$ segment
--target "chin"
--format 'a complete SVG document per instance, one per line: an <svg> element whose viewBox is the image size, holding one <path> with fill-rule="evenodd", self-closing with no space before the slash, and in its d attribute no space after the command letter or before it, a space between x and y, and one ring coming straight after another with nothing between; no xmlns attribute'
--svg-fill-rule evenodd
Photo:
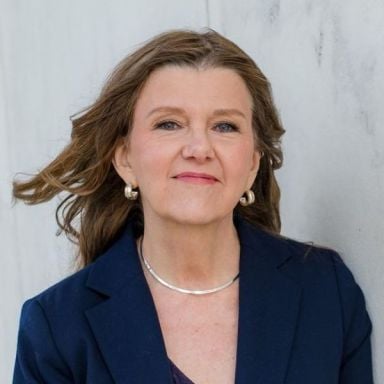
<svg viewBox="0 0 384 384"><path fill-rule="evenodd" d="M199 213L196 210L192 212L188 212L187 210L183 210L176 215L175 214L171 215L167 215L167 219L176 223L184 225L206 225L222 221L226 218L232 219L232 211L228 213L224 214L212 213L205 211Z"/></svg>
<svg viewBox="0 0 384 384"><path fill-rule="evenodd" d="M182 225L205 225L222 222L227 219L232 221L234 205L229 203L217 205L213 202L208 203L207 201L204 202L191 199L182 201L176 201L176 199L170 200L165 199L160 204L159 200L157 205L154 204L150 206L144 206L144 215L147 207L148 209L149 216L156 216L161 220Z"/></svg>

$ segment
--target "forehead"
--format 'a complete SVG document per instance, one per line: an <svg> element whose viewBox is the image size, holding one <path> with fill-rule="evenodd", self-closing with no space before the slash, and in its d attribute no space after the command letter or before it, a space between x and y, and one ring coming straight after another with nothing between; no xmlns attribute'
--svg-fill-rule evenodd
<svg viewBox="0 0 384 384"><path fill-rule="evenodd" d="M200 69L184 66L166 66L156 70L151 73L139 95L135 110L135 114L141 115L149 110L162 105L169 105L177 107L189 108L191 111L195 110L200 112L214 108L235 108L240 110L245 114L251 115L252 103L252 97L243 79L233 70L226 68L208 68Z"/></svg>

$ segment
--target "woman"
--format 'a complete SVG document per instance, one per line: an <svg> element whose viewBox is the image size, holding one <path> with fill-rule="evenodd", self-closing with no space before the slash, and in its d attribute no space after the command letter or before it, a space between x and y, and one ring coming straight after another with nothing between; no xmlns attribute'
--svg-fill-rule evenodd
<svg viewBox="0 0 384 384"><path fill-rule="evenodd" d="M310 384L353 383L372 383L370 339L371 326L362 291L337 253L280 237L279 189L273 172L282 164L280 138L284 132L274 107L268 81L250 57L233 43L212 30L202 33L178 29L158 35L122 61L109 79L95 103L73 122L71 142L55 160L29 181L14 183L14 196L32 204L45 202L64 190L69 196L58 206L60 228L78 243L81 270L25 303L22 311L14 376L14 383L264 383Z"/></svg>

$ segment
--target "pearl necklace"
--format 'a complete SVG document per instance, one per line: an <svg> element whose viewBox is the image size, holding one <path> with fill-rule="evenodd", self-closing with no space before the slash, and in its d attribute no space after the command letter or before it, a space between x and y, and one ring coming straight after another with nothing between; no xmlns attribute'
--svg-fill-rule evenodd
<svg viewBox="0 0 384 384"><path fill-rule="evenodd" d="M202 295L217 292L224 289L229 286L236 281L239 277L239 272L236 276L226 283L222 285L215 288L204 290L193 290L181 288L175 286L167 282L160 277L156 273L145 258L143 252L142 246L143 238L140 238L140 250L139 254L146 268L155 279L161 284L168 288L176 291L181 293L197 295Z"/></svg>

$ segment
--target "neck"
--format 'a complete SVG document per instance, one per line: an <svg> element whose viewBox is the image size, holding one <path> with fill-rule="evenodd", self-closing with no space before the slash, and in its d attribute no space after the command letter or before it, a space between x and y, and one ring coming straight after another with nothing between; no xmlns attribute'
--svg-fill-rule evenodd
<svg viewBox="0 0 384 384"><path fill-rule="evenodd" d="M156 273L165 280L177 286L193 289L208 289L225 283L236 275L239 270L239 257L240 249L236 231L231 216L220 221L202 225L190 225L161 220L145 220L145 227L142 247L144 256Z"/></svg>

